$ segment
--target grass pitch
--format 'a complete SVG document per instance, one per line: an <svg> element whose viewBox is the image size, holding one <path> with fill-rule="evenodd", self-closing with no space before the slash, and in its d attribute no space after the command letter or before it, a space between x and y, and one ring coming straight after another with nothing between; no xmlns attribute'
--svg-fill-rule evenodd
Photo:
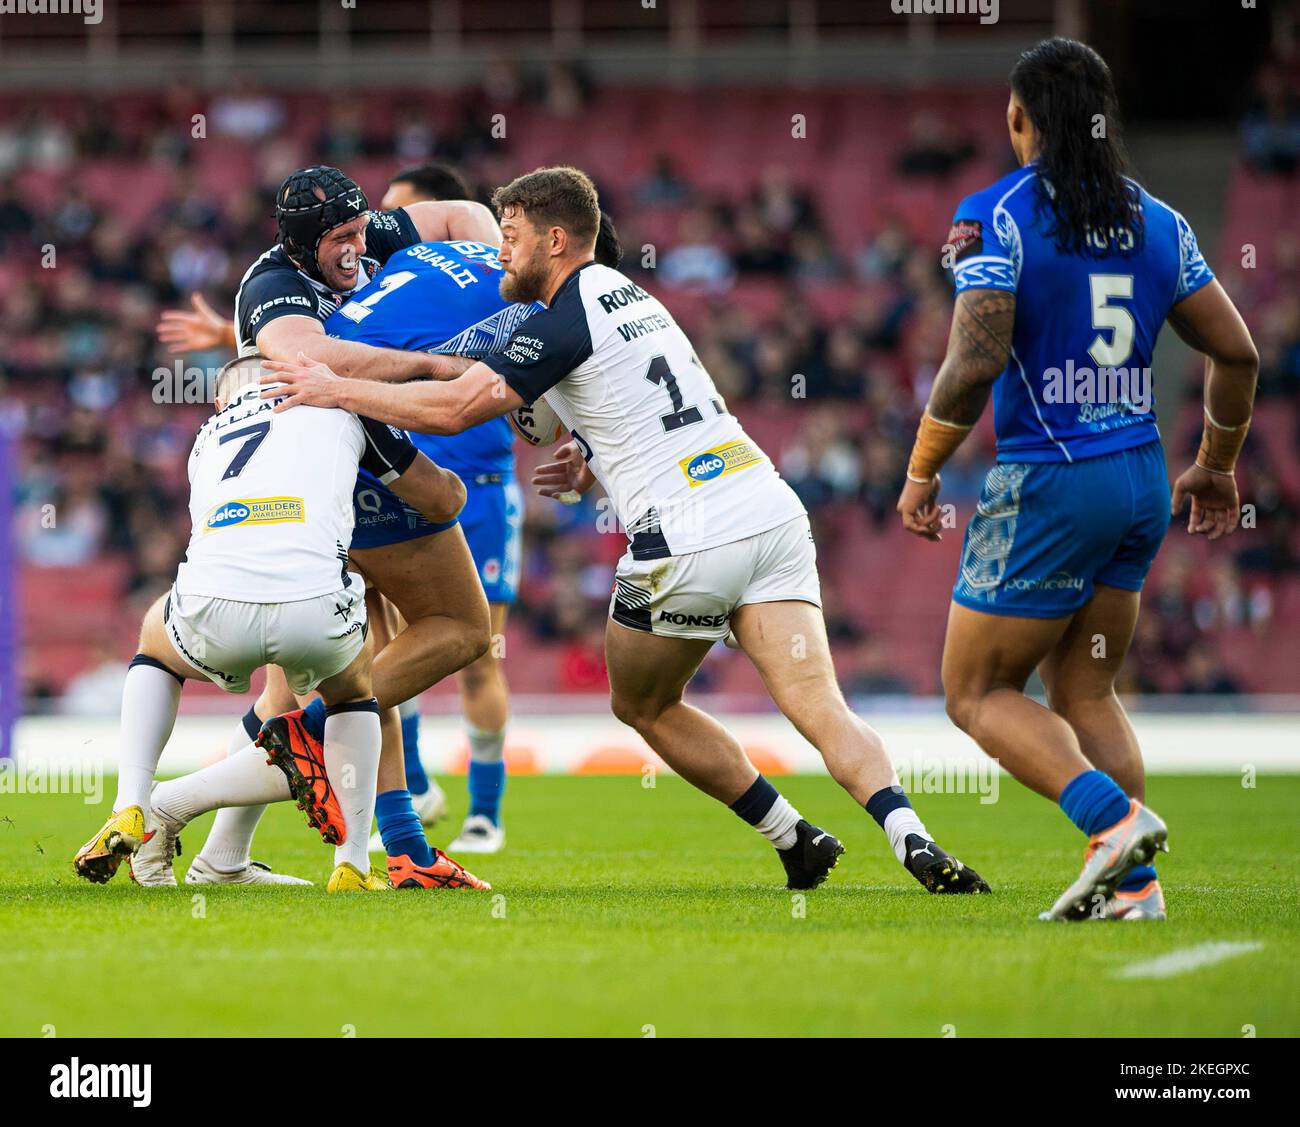
<svg viewBox="0 0 1300 1127"><path fill-rule="evenodd" d="M1150 801L1169 823L1172 854L1160 863L1172 919L1166 924L1040 924L1035 917L1078 872L1082 840L1053 806L1005 780L999 803L982 806L974 796L920 796L915 804L940 841L991 881L992 897L930 897L898 867L874 823L829 780L807 776L776 781L806 816L840 836L849 850L825 886L800 898L782 888L783 873L770 848L730 813L671 777L646 790L638 777L513 779L506 794L507 851L496 857L466 859L495 891L326 896L331 854L289 805L273 808L261 827L253 855L319 883L315 888L140 890L121 871L109 886L90 886L73 876L70 856L108 813L76 796L0 796L0 1035L73 1036L290 1035L880 1035L1137 1035L1300 1035L1300 826L1300 778L1264 776L1249 790L1236 777L1153 778ZM463 813L463 779L449 779L454 815L431 835L443 844ZM177 876L206 833L210 815L188 828Z"/></svg>

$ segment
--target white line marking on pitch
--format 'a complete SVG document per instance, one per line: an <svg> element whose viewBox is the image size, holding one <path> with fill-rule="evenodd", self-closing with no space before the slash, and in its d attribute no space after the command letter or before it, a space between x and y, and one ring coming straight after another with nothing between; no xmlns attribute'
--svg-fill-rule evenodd
<svg viewBox="0 0 1300 1127"><path fill-rule="evenodd" d="M1211 942L1177 950L1154 958L1131 964L1117 971L1114 976L1125 979L1140 978L1169 978L1259 950L1265 945L1261 942Z"/></svg>

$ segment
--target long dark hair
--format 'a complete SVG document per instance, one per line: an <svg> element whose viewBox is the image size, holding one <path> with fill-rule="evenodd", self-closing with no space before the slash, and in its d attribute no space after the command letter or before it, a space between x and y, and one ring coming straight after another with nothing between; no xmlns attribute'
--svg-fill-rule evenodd
<svg viewBox="0 0 1300 1127"><path fill-rule="evenodd" d="M1108 252L1089 241L1094 232L1111 248L1111 235L1131 230L1134 250L1142 242L1142 219L1137 188L1126 179L1127 159L1123 145L1114 82L1108 66L1096 51L1083 43L1060 37L1044 40L1022 54L1011 72L1009 85L1026 110L1039 138L1038 162L1043 175L1037 184L1040 206L1051 210L1053 223L1048 233L1062 253L1101 255ZM1104 116L1104 136L1096 137L1096 115Z"/></svg>

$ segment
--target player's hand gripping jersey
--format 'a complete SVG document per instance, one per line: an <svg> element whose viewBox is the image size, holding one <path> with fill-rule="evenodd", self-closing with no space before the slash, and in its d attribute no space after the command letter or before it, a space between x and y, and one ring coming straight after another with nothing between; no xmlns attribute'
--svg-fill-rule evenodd
<svg viewBox="0 0 1300 1127"><path fill-rule="evenodd" d="M262 386L249 386L201 426L189 459L191 539L175 585L179 593L265 604L294 602L332 593L348 585L346 560L353 527L353 490L359 465L384 482L390 482L408 468L418 453L405 432L340 410L303 407L277 414L272 409L278 400L261 398Z"/></svg>
<svg viewBox="0 0 1300 1127"><path fill-rule="evenodd" d="M325 331L332 336L375 346L480 357L505 345L515 327L542 307L538 304L510 304L498 295L502 270L495 247L478 242L459 240L417 244L394 254L381 272L325 322ZM505 417L491 419L456 435L435 436L412 434L414 444L438 464L455 472L465 481L468 500L458 519L490 602L507 603L514 601L520 570L523 502L514 477L513 430ZM432 534L450 526L433 524L362 471L357 478L354 549L378 548Z"/></svg>
<svg viewBox="0 0 1300 1127"><path fill-rule="evenodd" d="M542 306L510 304L499 296L502 271L495 247L472 241L419 243L394 253L381 271L324 322L328 335L377 347L478 357L508 341L511 330ZM508 420L502 416L453 436L413 435L416 445L438 464L453 470L470 483L476 475L513 474L513 435Z"/></svg>
<svg viewBox="0 0 1300 1127"><path fill-rule="evenodd" d="M660 302L617 270L589 262L568 278L546 308L530 317L514 332L505 350L482 358L530 405L542 395L574 435L629 535L633 559L646 560L682 555L741 540L805 515L802 504L725 405L689 341Z"/></svg>
<svg viewBox="0 0 1300 1127"><path fill-rule="evenodd" d="M996 289L1016 293L1015 328L1010 362L993 389L998 461L1015 463L1072 462L1142 445L1158 438L1152 399L1151 363L1156 339L1171 307L1214 279L1185 218L1139 188L1144 244L1133 254L1120 253L1133 245L1132 232L1117 232L1113 240L1098 238L1098 257L1060 254L1049 234L1052 213L1038 201L1039 171L1032 163L964 200L957 208L948 244L957 290Z"/></svg>

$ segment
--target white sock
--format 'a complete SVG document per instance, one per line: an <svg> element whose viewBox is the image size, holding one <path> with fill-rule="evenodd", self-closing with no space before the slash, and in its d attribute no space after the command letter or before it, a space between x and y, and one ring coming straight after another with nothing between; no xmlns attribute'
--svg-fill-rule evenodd
<svg viewBox="0 0 1300 1127"><path fill-rule="evenodd" d="M199 853L212 867L225 872L236 872L250 864L252 841L257 827L267 808L265 801L255 804L236 806L224 806L218 810L206 840ZM279 783L284 784L284 793L277 796L274 801L288 799L287 781L278 768L269 767L279 778ZM254 749L262 766L267 766L264 752Z"/></svg>
<svg viewBox="0 0 1300 1127"><path fill-rule="evenodd" d="M905 839L909 834L917 834L929 840L934 840L912 807L900 807L890 812L885 818L883 828L900 863L907 863Z"/></svg>
<svg viewBox="0 0 1300 1127"><path fill-rule="evenodd" d="M365 874L369 869L368 841L374 812L381 741L380 723L377 703L372 701L362 705L341 706L348 711L327 711L324 737L324 755L326 770L344 815L346 838L335 850L335 864L350 863Z"/></svg>
<svg viewBox="0 0 1300 1127"><path fill-rule="evenodd" d="M796 826L802 817L784 796L779 795L771 808L754 827L761 834L778 849L787 849L793 846L797 839Z"/></svg>
<svg viewBox="0 0 1300 1127"><path fill-rule="evenodd" d="M129 667L123 687L119 747L118 783L113 810L119 811L128 806L137 805L147 814L150 808L150 794L160 756L174 728L182 685L181 678L156 664L139 661Z"/></svg>
<svg viewBox="0 0 1300 1127"><path fill-rule="evenodd" d="M227 756L235 755L253 744L261 723L257 717L254 709L250 708L248 712L240 719L232 730L228 741Z"/></svg>
<svg viewBox="0 0 1300 1127"><path fill-rule="evenodd" d="M225 805L218 810L208 836L198 855L219 871L237 872L250 863L252 838L266 809L265 802L238 806ZM228 748L228 759L246 750L257 751L252 742L262 722L251 708L232 730ZM273 771L284 781L282 773L272 767ZM259 752L264 765L265 754Z"/></svg>
<svg viewBox="0 0 1300 1127"><path fill-rule="evenodd" d="M172 819L185 823L202 814L218 808L234 807L263 810L267 802L284 801L290 797L288 782L280 769L266 763L265 752L255 747L247 748L203 769L180 778L160 783L154 793L154 805ZM238 868L247 863L247 840L233 845L222 844L222 848L228 852L234 848L233 863L224 861L217 867ZM201 853L209 862L218 863L212 850L213 839L211 834Z"/></svg>
<svg viewBox="0 0 1300 1127"><path fill-rule="evenodd" d="M505 730L492 731L481 729L467 723L466 728L470 751L469 757L471 761L482 763L497 763L502 761L504 757Z"/></svg>

